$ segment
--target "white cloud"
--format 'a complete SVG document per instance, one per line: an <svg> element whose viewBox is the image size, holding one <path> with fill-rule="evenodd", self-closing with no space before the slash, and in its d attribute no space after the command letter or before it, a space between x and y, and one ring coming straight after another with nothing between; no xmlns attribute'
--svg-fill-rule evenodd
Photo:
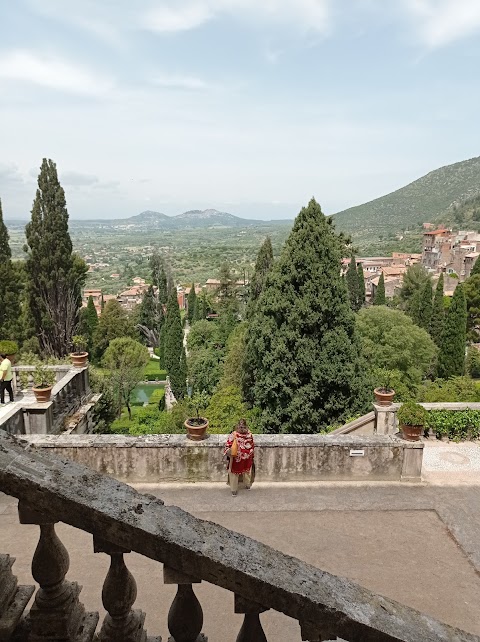
<svg viewBox="0 0 480 642"><path fill-rule="evenodd" d="M415 22L420 39L429 47L434 48L442 46L461 38L469 36L480 30L480 0L404 0L405 7Z"/></svg>
<svg viewBox="0 0 480 642"><path fill-rule="evenodd" d="M65 61L59 58L51 56L46 56L25 50L15 50L0 55L0 79L21 81L34 84L69 93L88 95L99 95L104 94L112 87L113 83L106 79L98 76L87 69Z"/></svg>
<svg viewBox="0 0 480 642"><path fill-rule="evenodd" d="M152 81L153 84L159 87L167 89L179 89L196 91L208 89L209 85L200 78L192 76L177 74L157 74Z"/></svg>
<svg viewBox="0 0 480 642"><path fill-rule="evenodd" d="M162 32L182 31L197 28L209 20L222 15L228 15L264 22L283 23L291 27L300 28L304 31L311 31L323 33L328 30L329 22L329 0L189 0L188 4L173 2L152 8L145 14L142 20L142 26L153 31Z"/></svg>

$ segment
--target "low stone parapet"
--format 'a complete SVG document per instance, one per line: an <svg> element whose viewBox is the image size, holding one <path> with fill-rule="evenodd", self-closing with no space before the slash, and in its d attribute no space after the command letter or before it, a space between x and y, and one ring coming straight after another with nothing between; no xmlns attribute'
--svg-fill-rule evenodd
<svg viewBox="0 0 480 642"><path fill-rule="evenodd" d="M261 481L401 481L420 481L423 453L423 442L408 442L391 435L376 436L334 435L255 435L256 480ZM191 442L182 435L154 435L135 437L116 435L30 435L25 438L36 447L50 449L61 456L83 464L101 473L109 475L128 483L197 482L219 482L226 480L226 468L222 457L225 435L211 435L203 442Z"/></svg>

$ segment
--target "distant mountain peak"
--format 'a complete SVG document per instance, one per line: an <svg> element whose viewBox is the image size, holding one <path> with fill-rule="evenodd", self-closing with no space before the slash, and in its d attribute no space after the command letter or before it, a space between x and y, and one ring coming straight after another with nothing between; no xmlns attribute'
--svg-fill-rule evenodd
<svg viewBox="0 0 480 642"><path fill-rule="evenodd" d="M198 220L203 219L216 219L221 218L236 219L240 218L226 212L222 212L212 208L204 210L190 210L180 214L174 218L181 219L194 219Z"/></svg>

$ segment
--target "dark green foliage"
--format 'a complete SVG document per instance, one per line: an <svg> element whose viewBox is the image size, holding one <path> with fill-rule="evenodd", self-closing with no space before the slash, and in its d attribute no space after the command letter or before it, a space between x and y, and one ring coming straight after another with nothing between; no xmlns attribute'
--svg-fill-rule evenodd
<svg viewBox="0 0 480 642"><path fill-rule="evenodd" d="M432 381L426 380L418 392L418 401L431 403L444 402L480 402L480 388L477 382L468 377L462 376L458 377L453 377L447 380L439 379Z"/></svg>
<svg viewBox="0 0 480 642"><path fill-rule="evenodd" d="M480 274L480 255L476 260L474 265L470 273L470 277L475 275Z"/></svg>
<svg viewBox="0 0 480 642"><path fill-rule="evenodd" d="M307 207L301 210L279 260L272 268L247 332L243 387L245 397L261 410L260 422L264 432L315 433L335 422L340 421L367 407L368 394L359 344L355 329L355 317L348 300L348 294L340 274L341 257L343 253L343 243L335 233L332 225L326 219L316 201L312 199Z"/></svg>
<svg viewBox="0 0 480 642"><path fill-rule="evenodd" d="M217 350L211 347L201 347L196 349L189 355L188 364L188 371L189 383L194 391L204 391L209 394L212 394L220 379L222 372L222 366L221 353Z"/></svg>
<svg viewBox="0 0 480 642"><path fill-rule="evenodd" d="M441 273L437 283L434 296L430 326L430 335L438 346L440 345L441 337L443 330L445 315L445 309L443 303L444 275Z"/></svg>
<svg viewBox="0 0 480 642"><path fill-rule="evenodd" d="M249 292L249 298L247 308L247 317L250 317L254 312L256 304L265 285L267 276L271 269L273 264L273 250L270 237L267 237L263 243L258 253L256 260L254 272L250 283Z"/></svg>
<svg viewBox="0 0 480 642"><path fill-rule="evenodd" d="M162 305L166 305L168 300L169 288L167 276L167 270L163 258L155 250L150 259L150 266L152 273L152 284L158 288L157 293L158 300Z"/></svg>
<svg viewBox="0 0 480 642"><path fill-rule="evenodd" d="M427 413L427 417L426 428L438 437L445 436L454 441L469 440L474 440L480 438L480 411L468 409L469 410L432 410Z"/></svg>
<svg viewBox="0 0 480 642"><path fill-rule="evenodd" d="M247 409L246 405L242 400L242 396L240 388L235 386L219 386L211 398L205 414L209 422L209 427L208 431L213 434L218 433L229 433L234 429L239 420L243 418L247 420L249 427L252 432L259 432L258 413L257 409Z"/></svg>
<svg viewBox="0 0 480 642"><path fill-rule="evenodd" d="M374 298L373 305L378 306L386 304L386 300L384 280L384 276L383 271L380 276L379 282L375 292L375 296Z"/></svg>
<svg viewBox="0 0 480 642"><path fill-rule="evenodd" d="M420 301L418 317L418 325L422 328L428 331L430 330L432 315L433 293L431 281L426 281L420 293Z"/></svg>
<svg viewBox="0 0 480 642"><path fill-rule="evenodd" d="M416 325L420 326L421 311L422 301L422 289L418 289L414 292L413 296L409 299L407 309L407 313Z"/></svg>
<svg viewBox="0 0 480 642"><path fill-rule="evenodd" d="M402 286L400 293L400 297L405 306L408 311L409 302L417 291L421 290L427 281L431 281L431 277L425 268L420 264L415 264L410 266L409 266L404 275Z"/></svg>
<svg viewBox="0 0 480 642"><path fill-rule="evenodd" d="M467 330L469 340L476 342L479 340L480 315L480 274L476 274L469 277L463 284L467 307Z"/></svg>
<svg viewBox="0 0 480 642"><path fill-rule="evenodd" d="M400 407L397 413L398 422L401 424L411 426L424 426L427 419L427 411L420 405L413 401L407 401Z"/></svg>
<svg viewBox="0 0 480 642"><path fill-rule="evenodd" d="M154 286L150 285L144 296L140 305L139 323L148 329L153 330L156 328L158 316L157 303L153 287Z"/></svg>
<svg viewBox="0 0 480 642"><path fill-rule="evenodd" d="M78 316L81 305L81 290L85 282L87 268L84 262L72 253L72 244L68 229L68 215L64 192L58 180L56 166L53 161L44 158L38 179L38 187L32 210L31 221L26 225L28 289L29 305L35 328L42 350L48 354L60 357L67 353L78 321Z"/></svg>
<svg viewBox="0 0 480 642"><path fill-rule="evenodd" d="M186 393L186 367L185 354L183 346L183 335L181 318L176 291L172 291L168 299L165 326L164 361L169 378L173 394L177 400L182 400Z"/></svg>
<svg viewBox="0 0 480 642"><path fill-rule="evenodd" d="M480 352L475 346L470 346L467 351L466 366L466 370L469 375L475 379L480 379Z"/></svg>
<svg viewBox="0 0 480 642"><path fill-rule="evenodd" d="M109 300L106 304L102 313L99 319L98 324L93 336L93 357L98 362L102 357L109 344L113 339L125 337L135 337L135 330L133 324L127 313L117 300Z"/></svg>
<svg viewBox="0 0 480 642"><path fill-rule="evenodd" d="M3 220L2 206L0 201L0 339L20 339L22 335L20 296L22 285L19 270L15 269L12 263L8 232Z"/></svg>
<svg viewBox="0 0 480 642"><path fill-rule="evenodd" d="M220 268L219 278L220 284L217 290L217 295L222 304L227 304L236 297L236 284L228 262L223 262Z"/></svg>
<svg viewBox="0 0 480 642"><path fill-rule="evenodd" d="M88 326L90 333L92 336L98 324L98 314L94 304L92 296L89 296L87 306L87 312Z"/></svg>
<svg viewBox="0 0 480 642"><path fill-rule="evenodd" d="M467 307L463 287L460 283L456 288L452 299L452 303L446 315L444 329L442 333L438 363L437 373L440 378L448 379L453 376L458 376L463 375L465 368L465 354L466 338L467 316Z"/></svg>
<svg viewBox="0 0 480 642"><path fill-rule="evenodd" d="M197 304L197 298L195 290L195 283L192 283L190 291L187 297L187 318L190 323L192 323L197 319L195 319Z"/></svg>
<svg viewBox="0 0 480 642"><path fill-rule="evenodd" d="M350 302L351 306L354 311L358 311L361 306L360 299L360 290L355 256L353 254L350 263L346 273L346 283L348 290Z"/></svg>
<svg viewBox="0 0 480 642"><path fill-rule="evenodd" d="M359 310L365 303L365 299L366 293L364 276L363 267L361 263L359 263L357 269L358 281L359 293L358 304Z"/></svg>

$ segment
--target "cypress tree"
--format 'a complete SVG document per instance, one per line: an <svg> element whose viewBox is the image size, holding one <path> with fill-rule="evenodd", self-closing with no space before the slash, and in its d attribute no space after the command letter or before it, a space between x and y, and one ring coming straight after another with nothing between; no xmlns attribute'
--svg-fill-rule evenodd
<svg viewBox="0 0 480 642"><path fill-rule="evenodd" d="M476 260L474 265L471 271L469 276L473 276L477 274L480 274L480 255Z"/></svg>
<svg viewBox="0 0 480 642"><path fill-rule="evenodd" d="M87 321L90 335L92 338L98 323L98 315L93 301L93 297L89 296L87 304Z"/></svg>
<svg viewBox="0 0 480 642"><path fill-rule="evenodd" d="M438 362L437 373L439 377L446 379L453 376L460 376L464 374L465 366L466 331L467 319L467 309L465 296L462 285L458 284L455 290L451 305L447 312L441 338Z"/></svg>
<svg viewBox="0 0 480 642"><path fill-rule="evenodd" d="M416 325L420 327L421 319L422 295L423 285L422 288L416 290L412 296L408 301L407 309L407 313Z"/></svg>
<svg viewBox="0 0 480 642"><path fill-rule="evenodd" d="M168 300L169 288L167 281L167 273L164 260L156 250L150 258L150 266L152 273L152 284L157 287L157 295L159 303L165 306Z"/></svg>
<svg viewBox="0 0 480 642"><path fill-rule="evenodd" d="M314 433L334 423L342 421L355 412L364 410L368 401L368 387L364 375L365 369L360 355L361 350L355 327L355 316L350 306L348 293L340 273L342 250L341 240L323 214L318 203L313 198L307 207L303 208L297 217L279 260L274 264L247 330L244 374L252 374L252 385L248 375L242 382L245 397L261 410L260 421L263 432Z"/></svg>
<svg viewBox="0 0 480 642"><path fill-rule="evenodd" d="M377 306L382 305L386 305L386 298L385 291L384 276L383 271L380 276L379 282L376 290L374 298L373 305Z"/></svg>
<svg viewBox="0 0 480 642"><path fill-rule="evenodd" d="M165 333L164 356L165 365L170 381L173 394L178 401L186 395L186 373L183 364L184 357L183 336L180 311L176 292L172 292L168 299L165 326Z"/></svg>
<svg viewBox="0 0 480 642"><path fill-rule="evenodd" d="M78 322L81 303L81 290L85 282L87 268L84 262L73 254L71 240L68 229L68 216L64 191L59 182L55 163L44 158L38 179L38 187L32 209L31 221L26 225L28 290L29 306L42 352L60 357L67 353L71 344L71 340Z"/></svg>
<svg viewBox="0 0 480 642"><path fill-rule="evenodd" d="M441 338L444 324L445 312L443 300L444 294L444 275L441 273L436 286L432 309L432 313L429 332L432 338L438 346L440 346Z"/></svg>
<svg viewBox="0 0 480 642"><path fill-rule="evenodd" d="M143 326L149 330L152 331L156 329L158 312L157 309L157 303L153 287L151 284L145 293L140 305L139 320L139 325Z"/></svg>
<svg viewBox="0 0 480 642"><path fill-rule="evenodd" d="M360 297L360 293L358 275L356 264L356 260L353 254L350 263L346 273L346 282L349 294L350 303L353 310L358 311L360 307L359 302Z"/></svg>
<svg viewBox="0 0 480 642"><path fill-rule="evenodd" d="M271 269L273 264L273 250L270 237L267 237L263 243L258 253L256 260L254 272L250 284L249 300L247 306L247 317L251 317L254 312L256 304L265 285L267 276Z"/></svg>
<svg viewBox="0 0 480 642"><path fill-rule="evenodd" d="M19 271L14 268L11 258L11 250L9 244L9 234L3 219L2 206L0 199L0 339L18 340L21 336L22 332L20 317L21 313L20 300L21 284L19 276Z"/></svg>
<svg viewBox="0 0 480 642"><path fill-rule="evenodd" d="M195 283L192 284L190 291L187 297L187 318L190 323L193 323L195 320L195 315L197 304L197 299L195 289Z"/></svg>
<svg viewBox="0 0 480 642"><path fill-rule="evenodd" d="M418 315L418 325L425 330L429 331L431 323L433 307L432 303L433 295L433 291L431 281L427 281L424 285L420 292L420 301Z"/></svg>
<svg viewBox="0 0 480 642"><path fill-rule="evenodd" d="M357 269L358 281L359 290L358 309L360 309L365 303L365 299L366 293L364 276L363 267L360 262Z"/></svg>

